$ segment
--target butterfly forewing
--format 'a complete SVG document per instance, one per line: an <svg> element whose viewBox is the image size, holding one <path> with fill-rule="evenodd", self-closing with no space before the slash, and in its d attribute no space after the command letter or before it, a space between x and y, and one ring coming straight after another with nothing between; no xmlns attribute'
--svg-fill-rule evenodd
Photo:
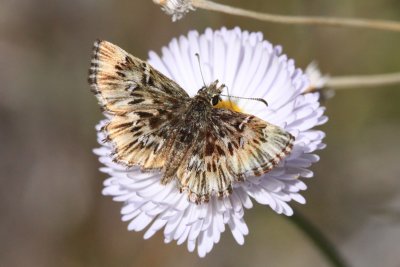
<svg viewBox="0 0 400 267"><path fill-rule="evenodd" d="M207 201L212 194L215 194L222 197L230 194L232 190L232 183L245 180L248 176L259 176L268 172L282 160L292 149L294 138L291 134L254 116L240 113L225 109L211 109L211 115L204 124L205 126L200 132L196 141L193 142L191 150L186 155L177 172L177 176L182 189L189 192L190 199L194 202L200 202Z"/></svg>
<svg viewBox="0 0 400 267"><path fill-rule="evenodd" d="M124 114L136 109L135 104L158 105L164 98L178 100L190 99L186 92L176 83L153 68L146 62L139 59L129 54L117 46L105 41L96 41L94 45L93 54L89 75L89 82L93 91L97 97L100 105L108 112L112 114ZM138 89L142 89L142 93L138 93Z"/></svg>
<svg viewBox="0 0 400 267"><path fill-rule="evenodd" d="M165 156L163 152L168 144L175 115L181 113L189 99L187 93L174 82L157 71L147 63L129 54L120 48L106 41L97 41L94 45L94 53L91 64L89 80L92 90L97 97L100 104L107 113L113 115L108 123L103 128L107 137L112 143L114 147L114 160L129 166L139 165L144 169L160 169L164 164Z"/></svg>

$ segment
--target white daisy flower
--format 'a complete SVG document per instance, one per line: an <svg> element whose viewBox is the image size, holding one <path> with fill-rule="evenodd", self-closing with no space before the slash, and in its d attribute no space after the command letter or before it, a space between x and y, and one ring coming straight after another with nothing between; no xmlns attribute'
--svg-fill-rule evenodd
<svg viewBox="0 0 400 267"><path fill-rule="evenodd" d="M162 47L162 56L150 51L148 63L176 82L193 97L203 85L198 61L195 54L199 53L203 73L206 85L218 79L227 86L230 95L251 98L262 98L268 101L269 107L260 102L242 99L231 103L226 98L221 104L243 112L251 114L283 128L296 138L291 154L281 161L279 165L265 175L248 179L244 182L235 184L231 196L221 199L212 196L209 202L198 205L188 201L187 194L180 193L175 182L163 186L160 182L163 174L155 173L141 173L138 167L128 169L113 162L110 154L112 149L110 145L104 142L102 131L98 132L98 140L102 147L94 150L105 167L100 169L110 176L104 183L103 195L113 196L115 201L123 202L122 212L122 221L129 221L128 230L141 231L148 227L143 238L148 239L163 228L166 244L174 240L179 244L187 243L188 250L192 252L197 248L198 255L203 258L220 239L221 234L228 226L238 244L244 244L244 236L250 233L244 219L244 210L252 207L254 202L271 207L275 212L289 216L294 213L288 203L293 200L304 205L305 201L300 192L308 187L300 178L311 178L314 174L308 168L320 159L314 152L325 147L322 141L325 135L322 131L313 128L326 122L328 118L323 115L325 109L319 105L319 92L304 93L309 86L309 79L300 69L296 69L293 60L281 53L282 48L263 40L262 33L250 33L237 28L230 30L223 28L216 31L208 29L202 34L192 30L188 35L173 39L167 47ZM97 126L98 130L108 120L104 120Z"/></svg>

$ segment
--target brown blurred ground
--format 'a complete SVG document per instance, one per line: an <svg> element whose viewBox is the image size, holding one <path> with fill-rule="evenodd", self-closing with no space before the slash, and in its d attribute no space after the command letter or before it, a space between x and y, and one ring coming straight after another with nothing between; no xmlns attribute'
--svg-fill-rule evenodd
<svg viewBox="0 0 400 267"><path fill-rule="evenodd" d="M400 35L396 33L362 30L276 25L203 11L189 14L184 20L174 23L150 1L101 1L1 0L0 6L0 167L2 171L0 191L0 266L246 266L329 266L305 236L283 217L276 215L267 208L258 206L245 214L251 232L242 248L236 244L229 233L224 234L221 241L207 258L202 260L195 254L188 253L185 246L165 245L161 232L147 242L142 239L143 233L131 233L126 230L127 224L120 221L120 204L101 196L102 181L106 177L97 171L99 165L91 150L96 144L94 126L101 117L96 101L89 91L86 81L92 43L97 38L103 38L114 42L142 58L146 58L148 50L158 50L172 38L193 29L203 31L205 27L239 26L243 29L262 32L273 44L282 44L286 53L296 60L298 66L304 67L315 58L323 71L334 75L379 73L400 71ZM400 178L399 150L400 116L400 85L388 87L336 91L336 96L326 104L330 122L321 128L326 131L328 148L320 153L321 161L313 167L316 177L308 182L309 190L304 193L309 203L305 206L293 205L313 221L334 243L353 266L400 266ZM231 0L222 2L251 9L290 14L340 15L400 20L400 2L396 0L297 0L275 1L254 0L248 1Z"/></svg>

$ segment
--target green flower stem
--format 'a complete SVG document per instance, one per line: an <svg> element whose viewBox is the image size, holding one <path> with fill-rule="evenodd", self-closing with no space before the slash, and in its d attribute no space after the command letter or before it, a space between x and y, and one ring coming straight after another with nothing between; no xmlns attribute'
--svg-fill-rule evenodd
<svg viewBox="0 0 400 267"><path fill-rule="evenodd" d="M349 265L345 262L343 258L333 244L308 220L297 211L295 211L293 216L288 217L290 221L298 227L301 231L307 235L320 251L333 266L338 267L349 267Z"/></svg>

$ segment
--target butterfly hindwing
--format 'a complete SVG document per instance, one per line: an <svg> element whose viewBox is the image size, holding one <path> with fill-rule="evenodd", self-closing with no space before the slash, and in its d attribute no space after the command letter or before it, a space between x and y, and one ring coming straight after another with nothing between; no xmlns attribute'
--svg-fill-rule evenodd
<svg viewBox="0 0 400 267"><path fill-rule="evenodd" d="M219 131L224 131L227 133L225 137L220 139L221 144L228 149L228 160L237 181L250 176L259 176L269 171L279 163L286 155L290 153L293 146L294 138L292 135L279 127L269 123L252 115L232 111L224 109L214 109L215 114L214 118L222 122Z"/></svg>

